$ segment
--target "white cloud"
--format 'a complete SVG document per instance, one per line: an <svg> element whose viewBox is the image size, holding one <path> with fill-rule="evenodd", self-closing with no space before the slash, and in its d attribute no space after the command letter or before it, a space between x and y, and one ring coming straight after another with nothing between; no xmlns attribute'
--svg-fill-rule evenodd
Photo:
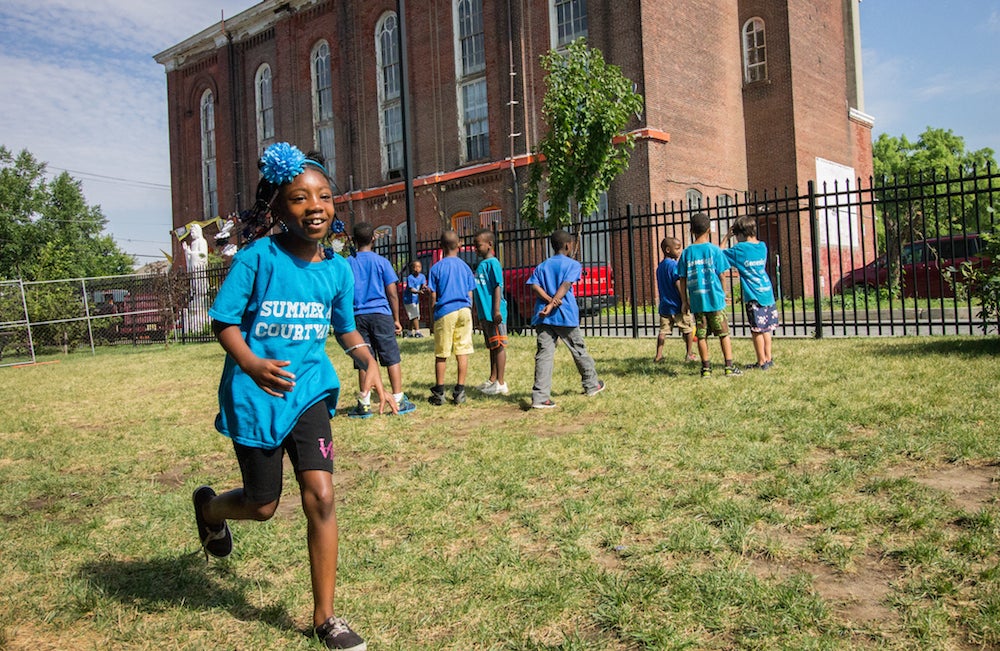
<svg viewBox="0 0 1000 651"><path fill-rule="evenodd" d="M26 149L51 167L165 185L170 184L165 72L152 56L220 21L220 9L231 17L255 4L250 0L207 3L200 0L136 2L132 0L9 0L0 5L0 70L4 71L0 108L0 143L15 151ZM171 225L170 191L74 175L81 179L88 204L99 204L110 222L108 228L125 251L158 256L160 247L169 250L168 232Z"/></svg>

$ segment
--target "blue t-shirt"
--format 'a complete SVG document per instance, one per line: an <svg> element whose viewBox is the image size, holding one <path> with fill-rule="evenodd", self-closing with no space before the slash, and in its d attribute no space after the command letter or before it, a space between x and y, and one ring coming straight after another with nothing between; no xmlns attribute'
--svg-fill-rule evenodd
<svg viewBox="0 0 1000 651"><path fill-rule="evenodd" d="M462 259L456 256L445 256L431 267L428 280L428 286L436 294L433 315L435 321L450 313L460 309L472 307L470 294L475 288L475 279L471 269Z"/></svg>
<svg viewBox="0 0 1000 651"><path fill-rule="evenodd" d="M392 314L386 292L386 287L397 282L398 276L387 259L371 251L358 251L348 258L354 277L354 314Z"/></svg>
<svg viewBox="0 0 1000 651"><path fill-rule="evenodd" d="M678 314L681 310L681 298L676 283L678 278L677 271L678 261L671 258L664 258L657 267L656 276L659 298L658 310L660 315L665 317Z"/></svg>
<svg viewBox="0 0 1000 651"><path fill-rule="evenodd" d="M725 309L725 294L720 275L730 269L730 264L721 248L709 242L692 244L684 249L678 261L677 275L681 278L686 278L688 297L692 314L719 311Z"/></svg>
<svg viewBox="0 0 1000 651"><path fill-rule="evenodd" d="M556 254L544 261L536 267L526 284L531 285L539 285L549 296L553 296L564 282L574 283L581 278L582 265L577 261L562 254ZM539 312L545 307L546 303L540 299L536 299L535 312L532 321L533 325L544 324L554 326L575 327L579 325L579 309L571 287L563 298L560 306L543 318Z"/></svg>
<svg viewBox="0 0 1000 651"><path fill-rule="evenodd" d="M474 294L474 298L480 320L493 322L493 301L495 288L499 286L501 291L500 308L501 318L505 323L507 319L507 302L503 292L504 286L502 268L498 258L494 256L482 259L478 265L475 274L476 288Z"/></svg>
<svg viewBox="0 0 1000 651"><path fill-rule="evenodd" d="M404 292L404 304L419 304L419 291L423 286L427 284L427 280L423 273L420 273L415 276L411 274L407 276L406 283L406 288Z"/></svg>
<svg viewBox="0 0 1000 651"><path fill-rule="evenodd" d="M731 265L739 271L742 299L745 302L755 301L762 306L774 305L775 301L772 283L767 273L766 267L767 257L767 248L764 242L754 243L743 241L723 251Z"/></svg>
<svg viewBox="0 0 1000 651"><path fill-rule="evenodd" d="M305 262L282 248L272 236L255 241L238 252L209 312L210 317L224 324L238 325L250 349L261 358L290 361L285 369L295 375L293 390L278 398L267 394L227 354L218 391L220 412L215 420L217 430L243 446L268 449L278 448L306 409L320 401L325 401L331 416L336 408L340 384L325 348L331 324L338 335L356 330L353 312L354 279L348 263L340 256L318 262Z"/></svg>

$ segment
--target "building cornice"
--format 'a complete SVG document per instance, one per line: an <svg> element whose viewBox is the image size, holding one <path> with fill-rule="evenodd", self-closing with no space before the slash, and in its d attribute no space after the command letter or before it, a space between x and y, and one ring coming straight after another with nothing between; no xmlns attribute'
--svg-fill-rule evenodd
<svg viewBox="0 0 1000 651"><path fill-rule="evenodd" d="M154 60L164 66L167 72L181 68L187 63L195 60L224 46L230 41L237 43L250 38L270 28L288 16L308 7L318 4L325 0L265 0L231 18L226 18L190 37L153 56Z"/></svg>

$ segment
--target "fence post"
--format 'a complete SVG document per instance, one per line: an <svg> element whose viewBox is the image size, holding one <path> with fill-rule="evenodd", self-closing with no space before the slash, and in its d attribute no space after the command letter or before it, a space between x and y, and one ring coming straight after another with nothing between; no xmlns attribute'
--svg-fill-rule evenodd
<svg viewBox="0 0 1000 651"><path fill-rule="evenodd" d="M628 258L630 285L632 338L638 338L638 320L636 296L637 296L637 286L636 275L634 267L635 257L634 234L632 208L632 204L626 204L626 211L627 236L628 250Z"/></svg>
<svg viewBox="0 0 1000 651"><path fill-rule="evenodd" d="M823 336L822 315L822 293L820 281L820 253L819 248L818 217L816 205L815 186L815 181L811 180L808 183L808 202L810 238L812 253L812 269L814 304L815 338L820 340Z"/></svg>

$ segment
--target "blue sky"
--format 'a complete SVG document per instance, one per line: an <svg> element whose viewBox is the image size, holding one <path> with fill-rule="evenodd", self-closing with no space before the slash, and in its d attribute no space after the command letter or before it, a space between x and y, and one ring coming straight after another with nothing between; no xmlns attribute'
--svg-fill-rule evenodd
<svg viewBox="0 0 1000 651"><path fill-rule="evenodd" d="M122 249L137 256L140 263L163 258L160 249L170 251L170 183L164 70L151 56L219 21L222 11L229 18L255 4L250 0L6 0L0 6L0 142L15 153L26 148L55 172L67 170L81 182L88 203L100 205L109 222L107 229ZM861 7L865 111L875 118L875 132L917 139L927 126L950 129L964 138L969 151L986 147L1000 153L1000 0L862 0Z"/></svg>

